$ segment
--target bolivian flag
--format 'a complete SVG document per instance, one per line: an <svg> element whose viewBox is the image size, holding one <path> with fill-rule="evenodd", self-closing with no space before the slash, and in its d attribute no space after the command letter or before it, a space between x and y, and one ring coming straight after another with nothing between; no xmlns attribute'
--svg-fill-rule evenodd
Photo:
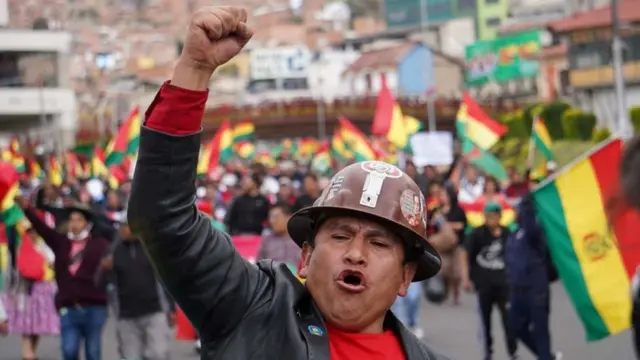
<svg viewBox="0 0 640 360"><path fill-rule="evenodd" d="M478 201L471 203L460 203L461 208L464 210L467 218L467 224L469 228L475 228L484 225L485 221L484 209L487 202L483 199L479 199ZM500 224L503 226L511 229L515 229L516 223L516 212L510 204L503 199L496 202L501 206L502 210Z"/></svg>
<svg viewBox="0 0 640 360"><path fill-rule="evenodd" d="M60 186L64 179L64 174L62 166L56 157L50 154L49 159L49 167L48 171L50 180L52 185L56 186Z"/></svg>
<svg viewBox="0 0 640 360"><path fill-rule="evenodd" d="M234 150L237 155L243 159L253 159L255 156L255 150L256 152L255 146L250 142L246 141L242 141L242 142L234 144Z"/></svg>
<svg viewBox="0 0 640 360"><path fill-rule="evenodd" d="M312 158L311 165L312 169L321 173L328 173L331 168L332 164L332 160L330 152L330 145L326 142L321 145L321 147Z"/></svg>
<svg viewBox="0 0 640 360"><path fill-rule="evenodd" d="M532 138L536 146L543 154L547 160L554 160L554 155L551 149L552 142L551 137L548 130L543 121L540 117L536 117L533 124Z"/></svg>
<svg viewBox="0 0 640 360"><path fill-rule="evenodd" d="M385 136L393 145L400 149L403 149L408 146L410 134L405 126L404 116L400 107L387 85L386 80L386 76L382 75L381 82L381 88L378 97L372 127L372 131L373 135Z"/></svg>
<svg viewBox="0 0 640 360"><path fill-rule="evenodd" d="M108 168L112 165L118 165L122 164L127 156L137 154L139 143L140 130L142 122L140 113L140 109L137 105L130 112L126 120L118 130L116 135L109 143L105 151L105 164Z"/></svg>
<svg viewBox="0 0 640 360"><path fill-rule="evenodd" d="M118 180L105 165L105 156L103 150L99 146L95 146L93 155L91 159L91 177L99 177L107 179L109 185L111 189L117 189L120 183Z"/></svg>
<svg viewBox="0 0 640 360"><path fill-rule="evenodd" d="M0 162L0 187L1 219L5 226L13 226L22 218L23 214L20 208L15 202L16 197L19 193L19 175L13 166L7 162Z"/></svg>
<svg viewBox="0 0 640 360"><path fill-rule="evenodd" d="M336 128L336 129L332 138L331 149L332 154L337 158L343 161L348 161L353 159L353 153L350 148L348 144L344 140L340 128Z"/></svg>
<svg viewBox="0 0 640 360"><path fill-rule="evenodd" d="M269 152L262 152L258 153L255 159L256 162L265 166L268 168L273 168L276 166L276 162Z"/></svg>
<svg viewBox="0 0 640 360"><path fill-rule="evenodd" d="M254 136L255 131L255 127L252 121L248 120L243 120L234 126L232 130L233 138L233 144L252 140Z"/></svg>
<svg viewBox="0 0 640 360"><path fill-rule="evenodd" d="M338 119L340 128L339 128L342 139L348 144L353 153L353 157L355 161L359 161L376 160L378 156L366 136L353 124L343 116Z"/></svg>
<svg viewBox="0 0 640 360"><path fill-rule="evenodd" d="M543 183L534 193L534 199L539 219L545 231L549 249L560 276L586 331L587 341L598 340L623 331L629 328L632 308L632 296L630 292L630 282L640 261L640 251L638 239L640 232L640 215L636 211L608 222L607 203L617 195L619 187L619 171L623 142L618 139L613 139L589 153L582 159L547 183Z"/></svg>
<svg viewBox="0 0 640 360"><path fill-rule="evenodd" d="M229 120L225 120L220 126L209 143L204 147L199 160L197 172L200 175L206 175L210 174L217 169L218 165L227 161L233 157L233 135L231 125Z"/></svg>
<svg viewBox="0 0 640 360"><path fill-rule="evenodd" d="M507 131L507 127L491 118L469 94L465 92L459 110L457 114L456 127L459 136L467 138L483 149L488 149L498 142L498 141Z"/></svg>

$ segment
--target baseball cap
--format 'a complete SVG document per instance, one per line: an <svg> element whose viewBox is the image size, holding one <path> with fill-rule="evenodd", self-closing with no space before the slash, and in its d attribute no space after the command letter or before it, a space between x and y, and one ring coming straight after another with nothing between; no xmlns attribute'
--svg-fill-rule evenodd
<svg viewBox="0 0 640 360"><path fill-rule="evenodd" d="M502 208L501 205L495 202L488 202L485 206L484 208L484 212L487 213L500 213L502 212Z"/></svg>

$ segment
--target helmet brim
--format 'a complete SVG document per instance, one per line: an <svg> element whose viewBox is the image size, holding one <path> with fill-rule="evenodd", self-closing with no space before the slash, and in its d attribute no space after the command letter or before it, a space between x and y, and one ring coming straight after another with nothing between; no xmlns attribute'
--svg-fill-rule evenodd
<svg viewBox="0 0 640 360"><path fill-rule="evenodd" d="M302 209L293 214L289 220L287 226L288 232L293 241L299 246L302 247L304 243L309 241L311 236L315 236L316 224L318 220L336 216L348 216L363 217L382 224L393 232L399 235L404 243L408 245L407 249L414 248L417 253L417 268L416 273L412 281L415 282L424 280L433 277L440 271L442 264L440 255L426 239L419 234L396 222L377 215L349 208L330 206L317 206Z"/></svg>

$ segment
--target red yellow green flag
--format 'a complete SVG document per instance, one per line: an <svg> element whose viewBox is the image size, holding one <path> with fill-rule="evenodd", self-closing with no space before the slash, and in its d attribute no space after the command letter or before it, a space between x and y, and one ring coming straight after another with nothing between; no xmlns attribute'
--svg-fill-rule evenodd
<svg viewBox="0 0 640 360"><path fill-rule="evenodd" d="M340 131L342 139L348 143L349 147L353 152L353 157L355 161L361 161L374 160L378 157L375 151L366 136L353 124L343 116L339 118Z"/></svg>
<svg viewBox="0 0 640 360"><path fill-rule="evenodd" d="M332 137L331 150L332 154L338 159L342 161L350 161L353 157L353 153L350 148L348 144L344 140L340 128L336 128Z"/></svg>
<svg viewBox="0 0 640 360"><path fill-rule="evenodd" d="M267 167L268 168L273 168L276 166L276 162L269 152L261 152L259 153L258 153L255 159L256 162L261 164Z"/></svg>
<svg viewBox="0 0 640 360"><path fill-rule="evenodd" d="M225 120L220 126L209 143L204 147L199 160L197 173L200 175L206 175L211 174L217 169L218 165L231 159L234 153L233 146L233 135L230 120Z"/></svg>
<svg viewBox="0 0 640 360"><path fill-rule="evenodd" d="M409 133L405 126L404 116L400 107L387 85L386 81L386 77L382 74L382 82L381 89L378 96L375 113L372 126L372 134L384 136L399 149L403 149L407 147L409 142Z"/></svg>
<svg viewBox="0 0 640 360"><path fill-rule="evenodd" d="M233 136L233 144L237 143L249 141L253 139L255 131L255 126L251 120L243 120L235 125L232 130Z"/></svg>
<svg viewBox="0 0 640 360"><path fill-rule="evenodd" d="M507 127L491 118L469 94L465 92L457 116L456 126L459 137L468 139L483 149L488 149L498 142L498 141L507 131Z"/></svg>
<svg viewBox="0 0 640 360"><path fill-rule="evenodd" d="M138 152L140 131L142 119L139 106L137 106L132 109L127 118L118 131L116 135L109 143L105 152L106 157L105 164L108 167L112 165L118 165L123 163L125 158L129 155L134 155Z"/></svg>
<svg viewBox="0 0 640 360"><path fill-rule="evenodd" d="M587 341L595 341L629 329L632 309L631 281L640 262L640 249L637 245L640 231L640 214L635 210L623 216L613 216L607 211L609 202L619 196L619 173L623 142L619 139L613 139L589 152L582 158L541 185L533 194L538 217L545 231L550 252L564 286L585 329Z"/></svg>
<svg viewBox="0 0 640 360"><path fill-rule="evenodd" d="M245 159L253 159L255 156L255 145L252 143L248 141L241 141L243 142L235 143L233 144L234 151L240 158Z"/></svg>
<svg viewBox="0 0 640 360"><path fill-rule="evenodd" d="M98 146L94 146L94 153L91 159L91 173L92 177L99 177L107 180L109 185L111 189L117 189L120 183L116 177L112 175L107 167L104 162L105 160L105 156L103 150Z"/></svg>
<svg viewBox="0 0 640 360"><path fill-rule="evenodd" d="M472 203L460 203L460 205L466 214L468 227L473 228L481 226L485 223L484 209L486 205L486 199L480 199ZM505 200L502 199L497 202L502 208L502 213L500 223L502 226L514 229L516 224L516 213L512 206Z"/></svg>
<svg viewBox="0 0 640 360"><path fill-rule="evenodd" d="M63 168L59 161L54 155L49 155L49 165L48 174L52 185L59 186L61 185L64 179L64 173Z"/></svg>
<svg viewBox="0 0 640 360"><path fill-rule="evenodd" d="M0 162L0 197L1 207L0 212L4 226L13 226L22 218L23 214L19 206L14 202L19 193L19 175L15 168L10 163L2 161L4 162Z"/></svg>
<svg viewBox="0 0 640 360"><path fill-rule="evenodd" d="M532 138L535 143L536 147L541 151L547 160L554 160L554 155L551 149L552 141L550 134L546 126L543 121L540 117L535 117L533 125Z"/></svg>
<svg viewBox="0 0 640 360"><path fill-rule="evenodd" d="M81 177L83 174L83 170L82 165L75 153L70 151L66 151L65 154L65 168L67 176L76 177Z"/></svg>
<svg viewBox="0 0 640 360"><path fill-rule="evenodd" d="M332 159L330 150L331 148L329 143L326 140L320 147L315 154L312 159L311 164L312 169L319 172L324 174L330 172L332 164Z"/></svg>

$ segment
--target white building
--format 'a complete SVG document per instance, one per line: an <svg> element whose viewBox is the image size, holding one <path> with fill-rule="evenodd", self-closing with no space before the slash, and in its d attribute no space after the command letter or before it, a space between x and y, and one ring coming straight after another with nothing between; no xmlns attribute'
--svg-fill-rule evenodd
<svg viewBox="0 0 640 360"><path fill-rule="evenodd" d="M73 144L75 135L77 115L77 106L74 91L70 88L69 65L69 54L71 49L72 37L66 32L43 30L28 30L0 29L0 139L5 139L14 134L23 134L28 133L35 138L40 138L46 146L58 145L63 149Z"/></svg>

